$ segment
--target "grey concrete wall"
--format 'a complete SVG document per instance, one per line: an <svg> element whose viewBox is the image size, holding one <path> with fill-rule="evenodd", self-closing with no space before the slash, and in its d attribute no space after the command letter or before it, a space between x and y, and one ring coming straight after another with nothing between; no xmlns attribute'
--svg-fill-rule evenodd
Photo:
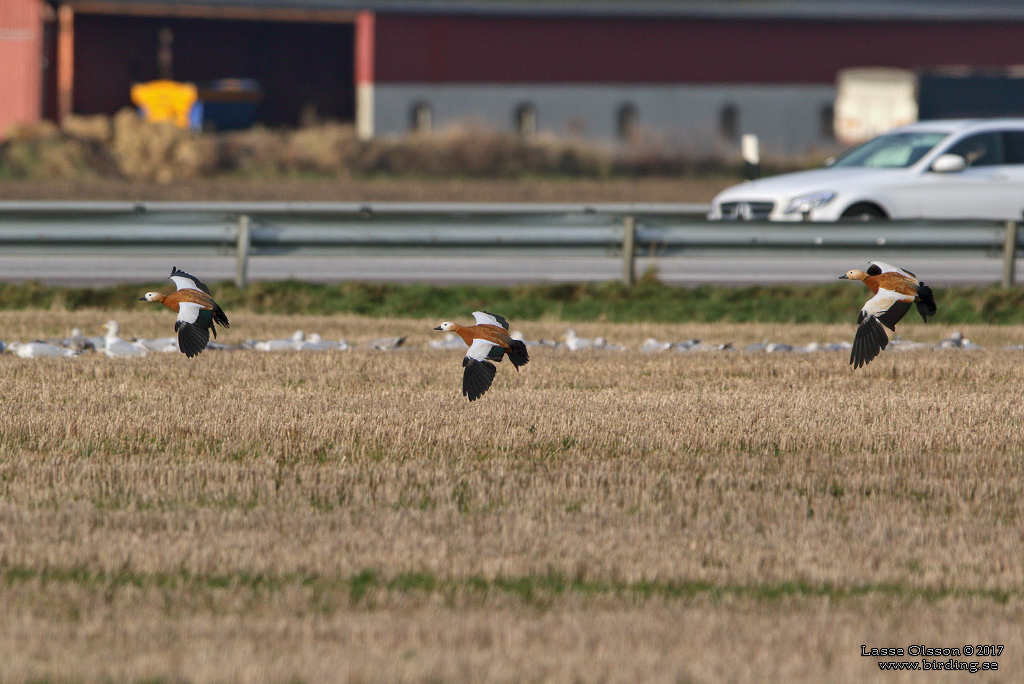
<svg viewBox="0 0 1024 684"><path fill-rule="evenodd" d="M763 154L798 155L817 149L834 147L834 142L822 130L823 113L834 104L836 91L833 85L657 85L642 86L597 85L381 84L375 86L375 127L377 135L410 131L413 107L419 102L429 105L434 129L469 122L496 129L514 131L516 109L527 102L536 108L538 131L564 135L574 134L610 143L618 140L618 111L627 103L635 107L638 128L670 146L697 154L738 151L738 134L753 133L760 137ZM734 105L738 114L737 137L729 141L721 133L720 115L725 106Z"/></svg>

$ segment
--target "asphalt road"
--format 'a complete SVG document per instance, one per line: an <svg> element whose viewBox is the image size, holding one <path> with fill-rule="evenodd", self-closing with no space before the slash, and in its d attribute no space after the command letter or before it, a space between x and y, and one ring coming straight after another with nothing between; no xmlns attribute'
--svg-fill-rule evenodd
<svg viewBox="0 0 1024 684"><path fill-rule="evenodd" d="M509 284L513 283L606 281L622 278L622 262L616 257L549 257L455 256L451 257L379 256L311 257L277 256L250 258L249 281L295 279L317 282L363 281ZM826 256L772 253L761 256L704 256L637 260L636 275L655 265L663 282L684 285L714 284L731 285L831 282L851 268L866 268L868 259L888 261L915 272L923 281L936 285L993 283L1001 280L1002 262L998 256L951 258L948 252L942 255L904 252L887 254L882 249L872 253L846 253ZM230 257L174 255L141 257L0 255L0 281L16 282L34 280L49 284L82 286L111 284L121 282L151 282L163 280L174 265L210 282L234 279L235 261ZM1018 271L1024 280L1024 269L1018 264Z"/></svg>

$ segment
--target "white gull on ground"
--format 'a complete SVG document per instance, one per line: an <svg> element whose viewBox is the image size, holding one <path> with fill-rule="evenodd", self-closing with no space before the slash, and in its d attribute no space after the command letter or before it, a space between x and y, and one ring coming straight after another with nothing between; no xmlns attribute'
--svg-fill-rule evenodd
<svg viewBox="0 0 1024 684"><path fill-rule="evenodd" d="M277 339L273 340L259 341L254 344L255 349L261 351L286 351L295 350L298 344L304 342L305 336L302 330L296 330L290 339Z"/></svg>
<svg viewBox="0 0 1024 684"><path fill-rule="evenodd" d="M445 332L442 338L438 339L431 339L428 343L428 348L441 349L465 349L467 345L456 333L450 332Z"/></svg>
<svg viewBox="0 0 1024 684"><path fill-rule="evenodd" d="M84 351L88 350L95 351L97 348L92 338L85 336L80 328L73 328L69 337L64 340L61 345L75 351Z"/></svg>
<svg viewBox="0 0 1024 684"><path fill-rule="evenodd" d="M405 340L405 336L396 336L394 337L389 337L379 338L372 340L368 343L368 347L383 351L390 351L401 347Z"/></svg>
<svg viewBox="0 0 1024 684"><path fill-rule="evenodd" d="M115 358L120 358L141 357L146 355L148 350L143 346L139 344L125 341L118 336L119 330L119 325L116 321L112 320L103 325L107 329L107 333L104 339L104 352L108 357Z"/></svg>
<svg viewBox="0 0 1024 684"><path fill-rule="evenodd" d="M77 352L67 348L42 342L37 342L19 343L15 342L10 344L6 349L21 358L62 357L76 356Z"/></svg>
<svg viewBox="0 0 1024 684"><path fill-rule="evenodd" d="M979 350L981 347L973 343L968 339L964 337L962 333L958 331L954 331L950 337L939 342L936 346L937 349L952 349Z"/></svg>
<svg viewBox="0 0 1024 684"><path fill-rule="evenodd" d="M176 337L165 337L161 338L148 339L140 338L136 338L135 343L151 351L166 352L175 352L179 350Z"/></svg>
<svg viewBox="0 0 1024 684"><path fill-rule="evenodd" d="M321 335L317 333L311 333L306 340L296 343L295 348L300 351L325 351L346 350L350 347L347 342L343 340L337 342L323 339Z"/></svg>
<svg viewBox="0 0 1024 684"><path fill-rule="evenodd" d="M644 353L654 353L667 351L673 348L675 343L671 342L662 342L654 338L647 338L641 345L639 350Z"/></svg>

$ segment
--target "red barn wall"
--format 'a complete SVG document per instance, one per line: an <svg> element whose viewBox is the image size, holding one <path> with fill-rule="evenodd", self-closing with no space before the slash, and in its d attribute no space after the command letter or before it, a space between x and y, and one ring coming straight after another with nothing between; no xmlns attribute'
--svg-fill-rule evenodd
<svg viewBox="0 0 1024 684"><path fill-rule="evenodd" d="M1024 22L929 22L857 21L582 18L511 18L460 16L420 16L380 14L377 19L376 82L467 83L515 82L520 83L833 83L839 69L857 66L884 66L910 68L948 65L1003 66L1024 63L1024 51L1021 47Z"/></svg>
<svg viewBox="0 0 1024 684"><path fill-rule="evenodd" d="M35 121L40 118L42 78L41 50L42 46L42 8L40 0L0 0L0 140L12 125L21 122Z"/></svg>

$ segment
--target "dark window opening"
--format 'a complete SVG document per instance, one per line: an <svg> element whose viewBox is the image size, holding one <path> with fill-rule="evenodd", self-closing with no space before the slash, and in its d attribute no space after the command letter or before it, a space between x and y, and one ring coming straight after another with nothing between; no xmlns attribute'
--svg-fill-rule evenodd
<svg viewBox="0 0 1024 684"><path fill-rule="evenodd" d="M721 108L719 119L719 128L720 134L724 139L732 141L738 139L739 129L739 111L736 105L732 104L727 104Z"/></svg>
<svg viewBox="0 0 1024 684"><path fill-rule="evenodd" d="M1024 164L1024 131L1007 131L1003 133L1004 153L1004 163L1014 165Z"/></svg>
<svg viewBox="0 0 1024 684"><path fill-rule="evenodd" d="M412 106L410 114L410 131L417 133L429 133L432 129L432 111L430 105L424 102L417 102Z"/></svg>
<svg viewBox="0 0 1024 684"><path fill-rule="evenodd" d="M820 110L820 135L822 139L830 141L835 140L835 127L834 123L835 115L834 106L831 104L826 104Z"/></svg>
<svg viewBox="0 0 1024 684"><path fill-rule="evenodd" d="M626 103L619 108L617 116L617 133L620 140L629 140L636 136L638 125L638 111L636 106L631 103Z"/></svg>
<svg viewBox="0 0 1024 684"><path fill-rule="evenodd" d="M515 129L518 134L523 137L530 137L536 134L538 129L537 112L535 106L529 103L525 103L518 106L515 111L514 118Z"/></svg>

